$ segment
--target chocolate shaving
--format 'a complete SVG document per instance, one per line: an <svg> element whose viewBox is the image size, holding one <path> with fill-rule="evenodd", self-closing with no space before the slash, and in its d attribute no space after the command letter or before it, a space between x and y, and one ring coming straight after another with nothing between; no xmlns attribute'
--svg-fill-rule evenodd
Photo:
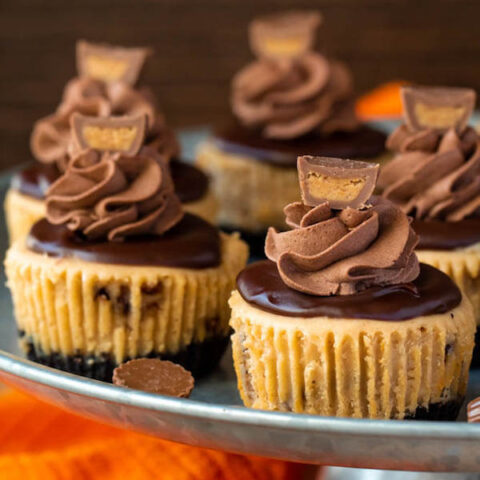
<svg viewBox="0 0 480 480"><path fill-rule="evenodd" d="M316 31L322 20L320 13L313 11L291 11L288 12L261 17L253 21L250 25L249 35L252 51L260 58L292 58L300 56L311 49L315 40Z"/></svg>
<svg viewBox="0 0 480 480"><path fill-rule="evenodd" d="M297 162L302 198L305 205L315 207L327 201L332 209L359 208L363 207L371 196L375 187L379 166L380 165L366 162L325 157L300 156Z"/></svg>
<svg viewBox="0 0 480 480"><path fill-rule="evenodd" d="M84 40L77 41L76 51L78 76L91 78L109 83L120 81L133 86L137 81L146 58L151 53L149 49L145 48L129 48L113 46L105 44L97 44L88 42Z"/></svg>
<svg viewBox="0 0 480 480"><path fill-rule="evenodd" d="M474 90L466 88L434 87L403 87L401 93L404 111L405 122L409 130L414 131L418 131L424 129L431 129L439 132L443 132L451 128L456 129L460 134L466 128L473 111L476 100L476 95Z"/></svg>
<svg viewBox="0 0 480 480"><path fill-rule="evenodd" d="M194 379L191 373L179 365L171 362L154 359L141 358L132 360L122 364L115 369L113 373L113 383L115 385L157 394L172 396L180 398L185 398L189 396L194 386Z"/></svg>
<svg viewBox="0 0 480 480"><path fill-rule="evenodd" d="M467 412L468 422L473 423L480 423L480 397L478 397L468 403L467 408Z"/></svg>
<svg viewBox="0 0 480 480"><path fill-rule="evenodd" d="M78 153L86 149L91 148L100 151L121 152L129 156L137 154L142 146L145 136L147 124L147 119L146 115L134 116L112 117L90 117L75 113L71 116L72 154Z"/></svg>

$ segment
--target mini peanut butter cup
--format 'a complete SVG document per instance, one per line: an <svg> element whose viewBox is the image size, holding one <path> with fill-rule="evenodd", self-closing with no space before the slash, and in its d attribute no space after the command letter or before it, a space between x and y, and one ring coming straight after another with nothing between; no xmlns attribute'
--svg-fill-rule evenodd
<svg viewBox="0 0 480 480"><path fill-rule="evenodd" d="M150 54L150 50L146 48L133 48L117 47L104 44L96 44L81 40L76 45L77 68L79 75L83 77L88 77L109 83L120 81L133 86L137 81L146 58Z"/></svg>
<svg viewBox="0 0 480 480"><path fill-rule="evenodd" d="M78 152L88 148L92 148L101 151L119 151L128 155L135 155L140 149L144 141L147 123L146 115L136 116L112 117L91 117L76 113L71 116L72 144L72 149Z"/></svg>
<svg viewBox="0 0 480 480"><path fill-rule="evenodd" d="M465 129L472 114L475 105L476 95L474 90L467 88L433 87L403 87L401 93L404 110L405 123L410 130L415 131L426 129L430 129L441 132L453 128L460 132Z"/></svg>
<svg viewBox="0 0 480 480"><path fill-rule="evenodd" d="M184 398L188 397L193 389L194 385L194 379L191 373L179 365L165 360L143 358L131 360L114 369L113 378L114 385L120 386L152 393Z"/></svg>
<svg viewBox="0 0 480 480"><path fill-rule="evenodd" d="M296 57L311 49L315 40L316 31L322 20L320 13L313 11L292 11L287 13L276 14L258 18L253 21L250 26L250 42L252 50L258 57L263 58L283 59Z"/></svg>
<svg viewBox="0 0 480 480"><path fill-rule="evenodd" d="M297 164L301 191L303 203L308 206L316 206L328 201L332 209L357 208L364 206L374 191L379 168L378 164L359 161L325 157L300 156Z"/></svg>

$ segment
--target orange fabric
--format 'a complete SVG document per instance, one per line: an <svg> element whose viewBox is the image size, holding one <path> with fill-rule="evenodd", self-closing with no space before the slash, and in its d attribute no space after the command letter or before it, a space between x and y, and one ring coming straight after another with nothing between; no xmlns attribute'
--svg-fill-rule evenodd
<svg viewBox="0 0 480 480"><path fill-rule="evenodd" d="M392 118L401 116L402 112L402 106L400 94L400 88L408 83L401 81L394 81L383 84L362 96L356 101L356 111L358 116L364 120L372 120L384 118Z"/></svg>
<svg viewBox="0 0 480 480"><path fill-rule="evenodd" d="M231 454L172 443L87 420L14 391L0 395L0 479L5 480L210 480L286 480L300 478L302 466L279 461Z"/></svg>

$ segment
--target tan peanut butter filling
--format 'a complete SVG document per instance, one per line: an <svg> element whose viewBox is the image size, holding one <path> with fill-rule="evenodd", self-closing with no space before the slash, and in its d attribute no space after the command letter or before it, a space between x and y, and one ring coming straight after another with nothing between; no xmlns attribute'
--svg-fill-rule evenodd
<svg viewBox="0 0 480 480"><path fill-rule="evenodd" d="M307 181L308 187L311 195L315 197L320 197L323 195L334 201L342 200L351 201L357 197L365 184L366 180L365 178L352 178L354 179L327 177L327 176L315 173L308 174Z"/></svg>
<svg viewBox="0 0 480 480"><path fill-rule="evenodd" d="M120 151L128 150L131 146L137 134L137 128L133 127L123 127L115 129L92 126L87 126L83 128L83 133L87 141L91 146L93 148L103 150L122 150Z"/></svg>
<svg viewBox="0 0 480 480"><path fill-rule="evenodd" d="M117 80L124 75L128 67L127 61L106 58L96 55L89 55L86 59L86 70L91 78L110 81Z"/></svg>
<svg viewBox="0 0 480 480"><path fill-rule="evenodd" d="M431 127L443 129L448 128L453 124L455 124L462 118L465 113L465 107L434 106L419 102L415 107L415 112L420 124L426 127L426 128Z"/></svg>

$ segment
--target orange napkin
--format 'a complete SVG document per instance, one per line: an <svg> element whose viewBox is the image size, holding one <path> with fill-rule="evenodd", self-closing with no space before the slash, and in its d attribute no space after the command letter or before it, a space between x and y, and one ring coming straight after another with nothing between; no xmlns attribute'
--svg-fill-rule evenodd
<svg viewBox="0 0 480 480"><path fill-rule="evenodd" d="M408 83L403 81L393 81L381 85L362 96L356 101L356 112L359 117L364 120L375 120L399 117L402 113L402 106L400 94L400 88Z"/></svg>
<svg viewBox="0 0 480 480"><path fill-rule="evenodd" d="M0 479L5 480L150 480L285 480L301 478L304 466L279 461L232 454L177 444L101 424L72 414L14 391L10 391L0 395Z"/></svg>

